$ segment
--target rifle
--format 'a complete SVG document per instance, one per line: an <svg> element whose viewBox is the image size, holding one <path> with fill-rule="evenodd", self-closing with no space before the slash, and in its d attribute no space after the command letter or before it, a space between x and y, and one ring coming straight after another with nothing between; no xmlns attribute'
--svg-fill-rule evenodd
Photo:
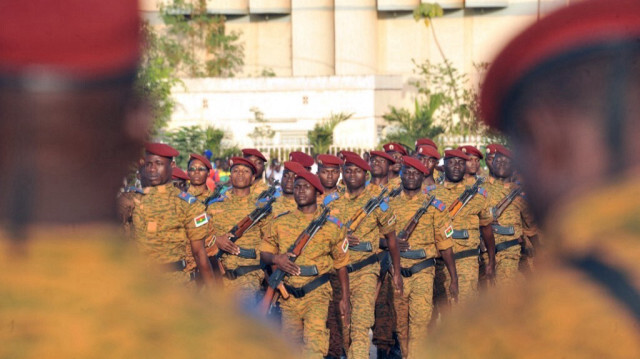
<svg viewBox="0 0 640 359"><path fill-rule="evenodd" d="M397 235L398 240L408 240L411 235L417 226L419 221L423 215L427 212L428 208L436 197L432 195L424 201L422 205L415 213L410 220L405 226Z"/></svg>
<svg viewBox="0 0 640 359"><path fill-rule="evenodd" d="M230 235L230 240L235 243L239 239L240 239L245 232L251 228L261 220L270 214L272 210L272 206L276 199L275 195L276 191L276 186L271 186L260 194L258 198L257 207L248 215L241 220L228 232ZM224 253L221 249L214 257L217 262L221 272L224 275L226 271L219 260L225 252ZM240 255L249 258L255 258L255 251L252 253L244 253L241 251Z"/></svg>
<svg viewBox="0 0 640 359"><path fill-rule="evenodd" d="M479 177L476 181L472 186L467 188L451 205L449 208L449 212L451 216L451 219L455 218L455 217L459 212L475 195L478 191L480 185L485 181L484 177Z"/></svg>
<svg viewBox="0 0 640 359"><path fill-rule="evenodd" d="M389 198L393 198L399 195L402 191L402 185L399 186L391 191L388 196Z"/></svg>
<svg viewBox="0 0 640 359"><path fill-rule="evenodd" d="M516 187L506 196L494 207L492 207L490 211L492 215L495 223L498 219L504 211L522 191L521 187Z"/></svg>
<svg viewBox="0 0 640 359"><path fill-rule="evenodd" d="M210 196L205 199L204 203L206 206L209 202L218 198L222 195L225 185L219 185L215 187L214 192Z"/></svg>
<svg viewBox="0 0 640 359"><path fill-rule="evenodd" d="M267 315L272 307L277 301L280 296L288 300L289 295L282 282L286 274L285 272L278 268L273 273L269 278L266 292L260 304L260 313ZM301 255L304 249L313 237L326 222L330 211L329 207L324 207L323 211L317 218L313 219L288 250L287 253L290 254L289 260L293 262ZM279 292L275 292L277 288Z"/></svg>
<svg viewBox="0 0 640 359"><path fill-rule="evenodd" d="M368 215L376 209L385 199L385 195L388 190L385 186L382 190L378 197L371 198L365 205L365 206L359 209L350 219L345 226L347 229L347 234L353 234Z"/></svg>

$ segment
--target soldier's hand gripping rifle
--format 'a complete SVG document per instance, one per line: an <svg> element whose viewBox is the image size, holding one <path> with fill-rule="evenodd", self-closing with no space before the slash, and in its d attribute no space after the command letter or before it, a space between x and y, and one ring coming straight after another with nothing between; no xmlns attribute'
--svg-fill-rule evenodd
<svg viewBox="0 0 640 359"><path fill-rule="evenodd" d="M492 215L495 223L499 218L507 207L513 202L522 191L521 187L516 187L495 206L490 209Z"/></svg>
<svg viewBox="0 0 640 359"><path fill-rule="evenodd" d="M452 219L459 213L462 208L467 205L467 204L475 195L478 191L480 185L485 181L484 177L478 177L475 183L470 187L465 190L459 197L459 198L454 201L449 208L449 212Z"/></svg>
<svg viewBox="0 0 640 359"><path fill-rule="evenodd" d="M259 195L256 208L233 227L229 232L231 242L235 242L242 237L243 234L272 212L272 206L276 199L276 186L271 186ZM240 248L240 252L238 256L245 258L255 259L257 256L254 248L249 250ZM219 260L225 252L221 250L214 256L217 261L218 265L222 274L226 272Z"/></svg>
<svg viewBox="0 0 640 359"><path fill-rule="evenodd" d="M347 235L352 235L358 228L363 222L365 218L384 202L386 198L385 195L388 190L385 186L377 197L372 198L366 203L364 207L360 208L348 221L345 226L347 230ZM363 245L362 251L366 251L368 252L372 251L371 243L367 242L359 245Z"/></svg>
<svg viewBox="0 0 640 359"><path fill-rule="evenodd" d="M324 207L322 213L309 224L292 245L287 252L290 261L294 262L302 253L304 249L313 237L326 222L330 211L329 207ZM267 315L272 307L277 301L280 296L287 299L289 296L282 282L287 273L278 268L277 268L269 278L266 292L260 305L260 313ZM279 292L275 292L277 288Z"/></svg>

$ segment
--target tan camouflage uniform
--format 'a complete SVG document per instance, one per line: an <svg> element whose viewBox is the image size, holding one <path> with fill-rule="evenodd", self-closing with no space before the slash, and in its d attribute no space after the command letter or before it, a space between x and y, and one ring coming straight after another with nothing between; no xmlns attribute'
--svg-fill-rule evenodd
<svg viewBox="0 0 640 359"><path fill-rule="evenodd" d="M328 308L332 295L331 285L327 282L301 298L290 297L286 300L281 300L283 331L288 338L304 344L304 358L322 358L327 354L329 343L329 332L326 326ZM328 220L310 241L295 263L300 266L316 266L319 276L345 266L348 262L349 255L346 241L338 220L334 218L333 222ZM269 252L275 254L282 254L287 252L311 221L323 211L319 208L314 214L306 214L296 209L288 214L280 216L270 223L267 227L264 239L260 247L261 251ZM299 288L310 282L317 277L300 276L286 276L284 282L288 285Z"/></svg>
<svg viewBox="0 0 640 359"><path fill-rule="evenodd" d="M213 194L213 191L209 190L206 186L204 190L199 190L192 186L190 186L187 192L198 199L200 202L204 203L207 198Z"/></svg>

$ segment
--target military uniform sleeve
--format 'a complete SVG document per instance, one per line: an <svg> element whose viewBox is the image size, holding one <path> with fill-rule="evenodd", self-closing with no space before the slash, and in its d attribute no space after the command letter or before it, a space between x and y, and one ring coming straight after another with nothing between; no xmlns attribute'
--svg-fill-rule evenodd
<svg viewBox="0 0 640 359"><path fill-rule="evenodd" d="M333 260L334 266L336 270L341 268L345 266L349 263L348 242L346 235L346 227L339 228L335 225L334 233L334 237L331 248L331 255ZM326 224L329 225L334 225L332 224Z"/></svg>
<svg viewBox="0 0 640 359"><path fill-rule="evenodd" d="M396 223L396 217L395 213L393 209L389 207L386 211L384 211L378 207L375 210L376 215L380 233L381 235L385 235L395 231Z"/></svg>
<svg viewBox="0 0 640 359"><path fill-rule="evenodd" d="M139 242L143 241L146 237L147 227L140 209L140 204L137 200L132 215L133 230L134 240Z"/></svg>
<svg viewBox="0 0 640 359"><path fill-rule="evenodd" d="M520 210L523 227L523 234L528 237L531 237L537 235L538 231L537 227L534 220L533 214L530 209L529 205L523 197L520 197L517 199L520 205Z"/></svg>
<svg viewBox="0 0 640 359"><path fill-rule="evenodd" d="M184 209L183 223L186 231L187 237L190 241L196 241L205 239L211 232L211 221L209 216L207 215L205 206L197 201L190 204L183 201L183 206L187 206Z"/></svg>
<svg viewBox="0 0 640 359"><path fill-rule="evenodd" d="M428 210L433 213L431 218L434 228L434 235L435 245L437 250L441 251L453 247L453 243L452 239L447 237L445 233L450 224L450 218L448 214L444 211L440 211L432 207Z"/></svg>
<svg viewBox="0 0 640 359"><path fill-rule="evenodd" d="M274 254L280 254L278 240L277 220L270 220L263 228L263 238L259 245L260 252L266 252Z"/></svg>
<svg viewBox="0 0 640 359"><path fill-rule="evenodd" d="M485 226L490 225L493 221L493 217L490 210L491 209L490 202L490 195L487 193L486 197L479 193L476 196L482 200L482 207L478 215L479 219L479 226Z"/></svg>

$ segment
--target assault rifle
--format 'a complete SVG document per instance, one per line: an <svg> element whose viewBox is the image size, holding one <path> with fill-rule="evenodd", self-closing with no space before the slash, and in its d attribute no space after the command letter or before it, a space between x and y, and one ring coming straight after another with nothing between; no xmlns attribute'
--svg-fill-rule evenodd
<svg viewBox="0 0 640 359"><path fill-rule="evenodd" d="M485 181L484 177L479 177L476 181L472 186L468 188L453 202L449 208L449 212L452 219L457 215L462 208L467 205L469 201L473 198L478 191L480 185Z"/></svg>
<svg viewBox="0 0 640 359"><path fill-rule="evenodd" d="M372 198L349 219L345 226L347 230L347 235L350 235L354 233L370 213L371 213L385 201L385 195L388 190L385 186L377 197ZM363 242L357 246L361 248L351 247L351 249L355 250L371 252L372 250L372 246L370 242Z"/></svg>
<svg viewBox="0 0 640 359"><path fill-rule="evenodd" d="M419 221L423 215L427 212L428 208L434 200L436 196L431 196L425 200L422 205L415 213L410 220L405 226L397 235L398 240L408 240L411 235L417 226Z"/></svg>
<svg viewBox="0 0 640 359"><path fill-rule="evenodd" d="M314 236L326 222L330 211L329 207L324 207L323 211L317 218L313 219L288 250L289 260L293 262L300 256L307 245ZM289 295L282 282L286 274L287 273L278 268L269 277L267 289L260 305L260 313L267 315L272 307L277 301L280 296L288 300ZM277 288L279 292L275 292Z"/></svg>
<svg viewBox="0 0 640 359"><path fill-rule="evenodd" d="M522 191L521 187L516 187L506 196L494 207L492 207L490 211L492 215L495 223L498 219L504 211L517 197Z"/></svg>

